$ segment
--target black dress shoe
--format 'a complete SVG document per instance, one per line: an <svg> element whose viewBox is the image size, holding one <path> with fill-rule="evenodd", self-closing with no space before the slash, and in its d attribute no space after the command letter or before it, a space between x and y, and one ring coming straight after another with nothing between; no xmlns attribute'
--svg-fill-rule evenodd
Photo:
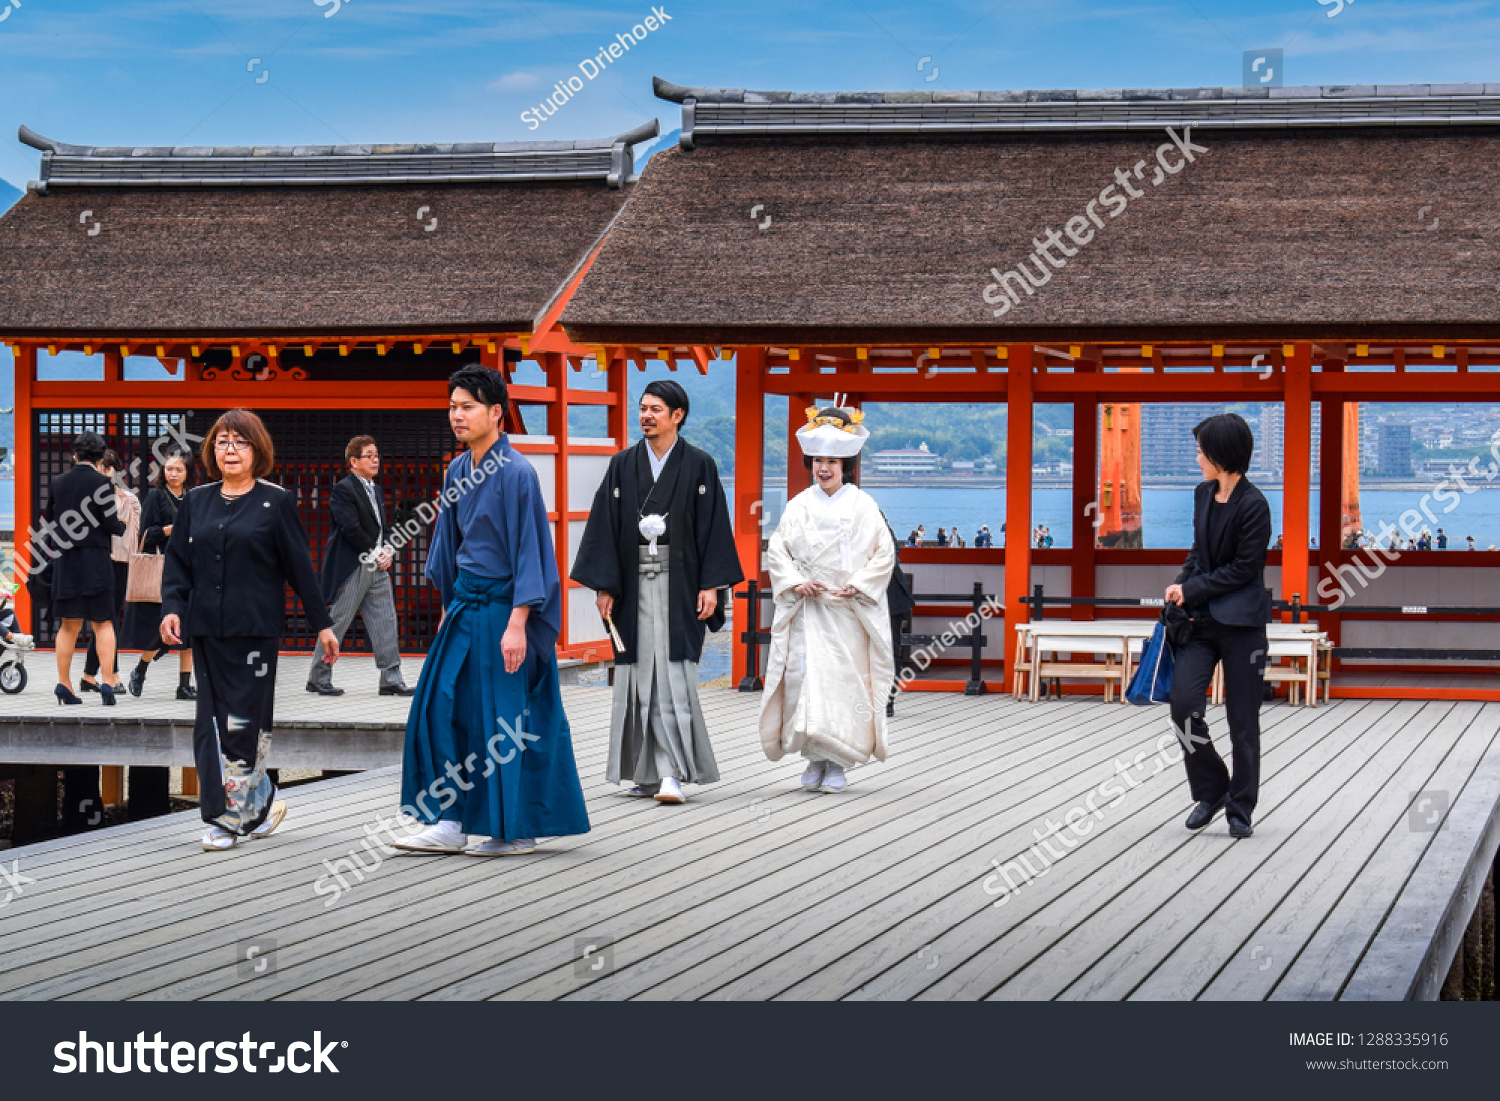
<svg viewBox="0 0 1500 1101"><path fill-rule="evenodd" d="M1185 826L1191 830L1199 830L1209 824L1218 813L1227 803L1227 794L1213 802L1205 801L1198 802L1186 821Z"/></svg>
<svg viewBox="0 0 1500 1101"><path fill-rule="evenodd" d="M309 682L305 685L308 692L326 696L336 697L344 695L344 690L330 685L322 685Z"/></svg>
<svg viewBox="0 0 1500 1101"><path fill-rule="evenodd" d="M132 696L139 698L143 691L145 675L148 667L138 665L129 676L128 688Z"/></svg>
<svg viewBox="0 0 1500 1101"><path fill-rule="evenodd" d="M414 695L414 688L403 685L382 685L379 689L379 695L384 696L397 696L408 697Z"/></svg>
<svg viewBox="0 0 1500 1101"><path fill-rule="evenodd" d="M1251 837L1253 833L1253 826L1248 820L1232 814L1228 819L1229 832L1232 837L1239 839Z"/></svg>
<svg viewBox="0 0 1500 1101"><path fill-rule="evenodd" d="M80 692L93 692L97 693L100 691L97 682L92 682L80 679Z"/></svg>
<svg viewBox="0 0 1500 1101"><path fill-rule="evenodd" d="M196 700L197 697L195 688L190 685L179 685L176 689L176 698L179 700L185 700L189 701Z"/></svg>

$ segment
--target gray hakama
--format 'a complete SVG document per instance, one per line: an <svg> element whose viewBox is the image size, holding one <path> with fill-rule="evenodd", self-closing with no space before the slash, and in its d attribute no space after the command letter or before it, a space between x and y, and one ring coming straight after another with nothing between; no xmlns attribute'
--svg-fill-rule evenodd
<svg viewBox="0 0 1500 1101"><path fill-rule="evenodd" d="M639 583L637 639L638 650L633 663L616 665L607 780L617 783L626 778L652 791L666 775L694 784L717 782L719 775L698 696L698 662L669 660L669 601L668 548L661 544L654 556L647 545L639 546Z"/></svg>

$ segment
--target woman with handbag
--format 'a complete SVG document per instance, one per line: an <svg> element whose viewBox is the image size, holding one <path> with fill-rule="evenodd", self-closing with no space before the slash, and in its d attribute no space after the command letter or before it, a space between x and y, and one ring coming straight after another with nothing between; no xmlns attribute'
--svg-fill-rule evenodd
<svg viewBox="0 0 1500 1101"><path fill-rule="evenodd" d="M114 484L117 517L125 524L124 534L112 536L111 544L113 619L116 637L116 652L115 667L111 669L114 689L119 689L117 671L129 562L136 547L141 513L141 504L137 496L125 485L122 473L123 465L118 454L112 449L106 449L96 468ZM96 637L90 640L79 688L84 692L98 692L97 676L101 666Z"/></svg>
<svg viewBox="0 0 1500 1101"><path fill-rule="evenodd" d="M1175 648L1170 697L1171 717L1184 748L1184 761L1195 806L1185 823L1190 830L1201 829L1225 808L1231 836L1245 839L1253 834L1252 817L1258 794L1260 746L1259 710L1262 699L1271 604L1263 573L1272 532L1271 509L1264 495L1245 477L1255 445L1249 425L1235 413L1207 417L1193 429L1198 445L1197 462L1206 480L1196 487L1194 499L1194 542L1182 571L1165 592L1165 601L1185 607L1191 617L1191 635L1185 644ZM1207 692L1214 668L1222 663L1233 766L1231 774L1211 742L1205 717Z"/></svg>
<svg viewBox="0 0 1500 1101"><path fill-rule="evenodd" d="M131 556L121 648L141 650L140 658L129 679L129 692L136 697L142 696L145 677L151 663L174 648L161 639L161 585L165 548L188 490L196 484L196 475L189 456L174 451L161 463L151 481L152 486L142 509L140 544L137 553ZM179 681L175 697L180 700L194 700L197 696L192 684L192 652L189 646L179 647Z"/></svg>

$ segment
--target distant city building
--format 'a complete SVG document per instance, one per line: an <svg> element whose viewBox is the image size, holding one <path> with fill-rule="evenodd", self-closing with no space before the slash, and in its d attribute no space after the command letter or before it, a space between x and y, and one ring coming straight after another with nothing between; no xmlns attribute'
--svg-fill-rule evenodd
<svg viewBox="0 0 1500 1101"><path fill-rule="evenodd" d="M1392 477L1411 476L1413 472L1412 459L1412 439L1411 424L1384 422L1378 426L1378 447L1376 468L1380 474Z"/></svg>
<svg viewBox="0 0 1500 1101"><path fill-rule="evenodd" d="M930 451L924 440L917 449L890 449L875 452L872 457L875 473L885 475L899 476L936 473L939 465L939 456Z"/></svg>
<svg viewBox="0 0 1500 1101"><path fill-rule="evenodd" d="M1140 405L1141 457L1141 473L1143 478L1158 477L1201 478L1195 458L1193 428L1205 418L1223 411L1222 403L1174 403L1154 402Z"/></svg>
<svg viewBox="0 0 1500 1101"><path fill-rule="evenodd" d="M1269 403L1262 404L1259 427L1256 433L1256 450L1255 465L1268 470L1277 477L1283 477L1285 469L1285 445L1284 406L1280 403ZM1310 447L1311 451L1311 475L1316 480L1320 475L1321 418L1315 407L1311 421Z"/></svg>

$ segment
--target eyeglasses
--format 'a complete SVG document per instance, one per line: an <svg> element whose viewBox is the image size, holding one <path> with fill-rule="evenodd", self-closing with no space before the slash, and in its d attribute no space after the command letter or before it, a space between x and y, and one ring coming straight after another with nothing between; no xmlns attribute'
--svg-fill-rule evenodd
<svg viewBox="0 0 1500 1101"><path fill-rule="evenodd" d="M243 440L216 440L214 446L215 450L219 452L228 452L230 451L241 452L252 450L251 444Z"/></svg>

